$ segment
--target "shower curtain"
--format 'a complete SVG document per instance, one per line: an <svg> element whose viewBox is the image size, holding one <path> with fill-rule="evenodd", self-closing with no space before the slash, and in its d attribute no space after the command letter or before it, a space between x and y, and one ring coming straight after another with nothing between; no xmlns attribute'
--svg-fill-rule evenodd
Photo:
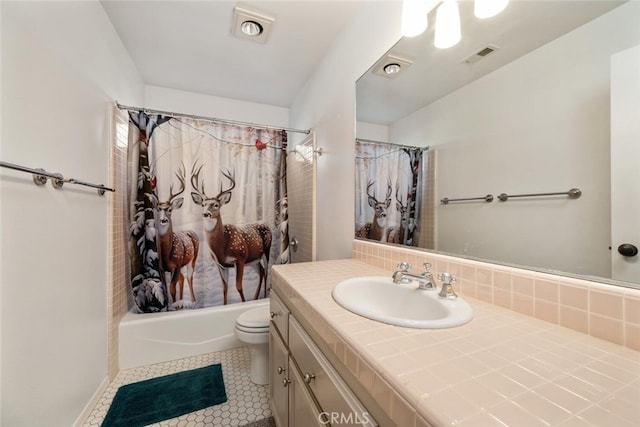
<svg viewBox="0 0 640 427"><path fill-rule="evenodd" d="M400 146L356 140L356 175L355 182L356 204L356 225L355 236L385 242L414 246L418 244L417 234L420 221L420 210L423 191L423 168L426 164L425 159L428 148Z"/></svg>
<svg viewBox="0 0 640 427"><path fill-rule="evenodd" d="M271 130L137 112L129 112L128 167L130 229L131 288L138 311L145 312L200 308L246 301L266 297L270 288L269 269L274 263L289 263L287 207L286 164L287 133L283 130Z"/></svg>

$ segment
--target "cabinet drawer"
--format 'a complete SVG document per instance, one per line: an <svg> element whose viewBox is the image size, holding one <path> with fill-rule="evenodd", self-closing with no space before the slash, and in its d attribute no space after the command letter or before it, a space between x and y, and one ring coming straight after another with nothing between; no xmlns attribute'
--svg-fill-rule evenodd
<svg viewBox="0 0 640 427"><path fill-rule="evenodd" d="M355 424L372 427L378 425L324 356L299 323L294 318L290 316L289 341L290 352L302 375L304 381L312 392L323 412L328 417L331 426L351 425Z"/></svg>
<svg viewBox="0 0 640 427"><path fill-rule="evenodd" d="M280 298L272 291L270 294L270 311L271 321L280 335L285 344L288 344L289 311L284 304Z"/></svg>

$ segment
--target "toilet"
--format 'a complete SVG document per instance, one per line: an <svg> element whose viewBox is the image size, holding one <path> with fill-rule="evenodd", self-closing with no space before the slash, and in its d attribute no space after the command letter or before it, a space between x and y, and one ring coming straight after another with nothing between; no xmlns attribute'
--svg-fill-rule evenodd
<svg viewBox="0 0 640 427"><path fill-rule="evenodd" d="M251 359L250 378L253 383L261 385L266 385L269 381L268 367L269 357L269 334L270 312L269 304L264 306L246 311L237 318L234 330L236 338L249 346L251 353Z"/></svg>

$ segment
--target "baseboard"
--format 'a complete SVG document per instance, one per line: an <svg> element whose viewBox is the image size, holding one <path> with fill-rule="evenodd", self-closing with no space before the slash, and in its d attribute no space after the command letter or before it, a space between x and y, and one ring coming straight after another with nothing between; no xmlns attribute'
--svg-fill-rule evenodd
<svg viewBox="0 0 640 427"><path fill-rule="evenodd" d="M79 416L74 423L72 427L82 427L91 413L93 409L104 392L108 386L110 382L106 376L83 410Z"/></svg>

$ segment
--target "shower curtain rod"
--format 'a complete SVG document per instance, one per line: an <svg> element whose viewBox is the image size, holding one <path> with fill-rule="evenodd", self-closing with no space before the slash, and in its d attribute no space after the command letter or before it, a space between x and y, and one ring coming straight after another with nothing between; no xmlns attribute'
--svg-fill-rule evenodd
<svg viewBox="0 0 640 427"><path fill-rule="evenodd" d="M419 149L428 150L429 148L428 146L426 147L411 146L407 145L397 144L391 142L387 142L372 140L360 138L356 138L356 141L370 143L380 145L391 145L395 147L410 149Z"/></svg>
<svg viewBox="0 0 640 427"><path fill-rule="evenodd" d="M204 120L214 122L246 126L271 130L283 130L296 133L310 134L311 130L303 130L299 129L282 127L259 124L217 118L195 115L165 111L146 108L126 106L116 102L117 107L124 110L135 111L147 113L152 113L176 117L185 117L197 120Z"/></svg>

